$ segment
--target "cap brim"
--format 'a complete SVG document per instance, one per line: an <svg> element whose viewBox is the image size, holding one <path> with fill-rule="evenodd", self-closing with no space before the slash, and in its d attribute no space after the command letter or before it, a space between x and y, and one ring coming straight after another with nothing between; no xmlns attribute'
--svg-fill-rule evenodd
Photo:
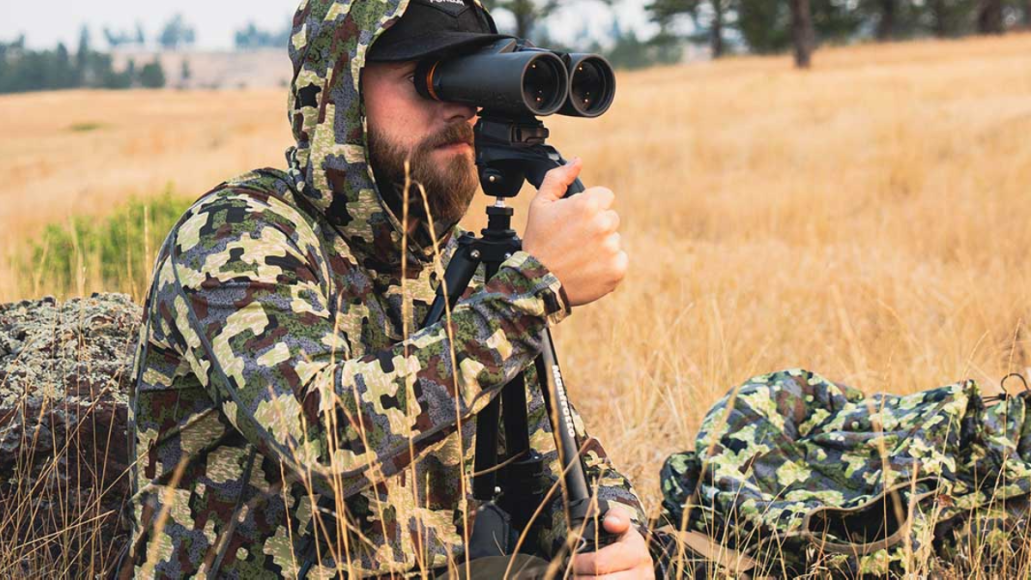
<svg viewBox="0 0 1031 580"><path fill-rule="evenodd" d="M475 48L486 45L498 40L515 37L509 35L480 33L474 32L436 32L428 35L409 38L384 46L378 46L374 43L368 54L367 61L372 62L397 62L419 60L442 55L465 49Z"/></svg>

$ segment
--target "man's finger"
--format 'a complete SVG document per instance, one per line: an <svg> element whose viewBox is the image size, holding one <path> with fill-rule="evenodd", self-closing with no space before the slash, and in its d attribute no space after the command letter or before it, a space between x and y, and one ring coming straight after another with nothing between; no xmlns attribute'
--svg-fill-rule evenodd
<svg viewBox="0 0 1031 580"><path fill-rule="evenodd" d="M648 567L642 566L633 570L624 571L611 574L601 575L591 575L589 576L575 575L573 580L640 580L643 578L650 579L655 577L655 571Z"/></svg>
<svg viewBox="0 0 1031 580"><path fill-rule="evenodd" d="M603 187L593 187L587 191L585 197L589 198L591 203L600 211L608 210L612 208L615 200L615 194L610 189Z"/></svg>
<svg viewBox="0 0 1031 580"><path fill-rule="evenodd" d="M574 574L589 576L608 574L629 569L638 564L638 557L634 548L620 542L606 546L597 552L592 553L578 554L573 563Z"/></svg>
<svg viewBox="0 0 1031 580"><path fill-rule="evenodd" d="M547 173L537 195L536 200L548 201L556 201L562 198L565 194L568 188L578 177L582 168L582 161L578 156L565 165L551 170Z"/></svg>

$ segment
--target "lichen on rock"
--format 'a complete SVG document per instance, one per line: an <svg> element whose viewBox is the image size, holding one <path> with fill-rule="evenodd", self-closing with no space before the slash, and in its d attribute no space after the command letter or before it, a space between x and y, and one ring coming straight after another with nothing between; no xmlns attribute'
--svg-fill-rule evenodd
<svg viewBox="0 0 1031 580"><path fill-rule="evenodd" d="M128 491L127 408L133 359L142 309L124 294L96 294L60 303L52 297L0 305L0 521L7 522L4 534L17 533L22 542L45 538L64 529L78 529L75 538L101 557L116 552L125 544L125 525L120 516ZM68 551L62 540L43 542L50 549ZM56 561L70 562L67 554Z"/></svg>

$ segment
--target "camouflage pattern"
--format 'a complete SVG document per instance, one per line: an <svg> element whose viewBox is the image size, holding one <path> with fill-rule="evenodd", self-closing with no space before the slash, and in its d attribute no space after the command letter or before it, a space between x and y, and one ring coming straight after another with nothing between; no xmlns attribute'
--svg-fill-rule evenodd
<svg viewBox="0 0 1031 580"><path fill-rule="evenodd" d="M984 566L1013 554L1027 538L1031 500L1031 392L1007 397L989 407L974 380L906 396L882 395L866 397L859 391L800 369L754 377L722 399L708 413L696 440L696 451L671 455L661 474L665 518L676 527L703 532L727 546L746 550L778 576L825 570L847 575L904 573L910 562L961 561L953 556L966 545L979 543Z"/></svg>
<svg viewBox="0 0 1031 580"><path fill-rule="evenodd" d="M144 578L204 575L249 578L409 575L461 565L473 507L469 501L476 413L512 378L523 372L529 386L531 444L549 459L547 478L557 482L557 456L533 365L543 327L560 322L569 312L558 279L524 251L514 254L487 285L480 276L446 322L419 329L442 274L431 260L439 250L444 267L455 249L458 229L437 245L426 239L407 240L408 254L402 255L402 228L381 199L368 165L360 75L369 45L405 11L406 0L338 2L304 1L295 16L290 52L295 66L289 113L298 145L288 151L289 171L259 170L222 184L191 207L172 231L159 254L147 303L134 373L138 380L130 411L134 426L134 544L125 573ZM603 499L624 504L643 521L638 498L576 417L579 434L588 449L587 468ZM538 552L548 558L564 541L562 511L554 501L546 512Z"/></svg>

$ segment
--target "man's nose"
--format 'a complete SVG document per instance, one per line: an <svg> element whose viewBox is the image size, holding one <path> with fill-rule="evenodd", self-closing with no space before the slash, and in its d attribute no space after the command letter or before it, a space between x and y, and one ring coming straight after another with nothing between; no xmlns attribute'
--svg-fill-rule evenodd
<svg viewBox="0 0 1031 580"><path fill-rule="evenodd" d="M468 121L474 117L477 111L476 107L466 104L450 102L440 102L445 122L449 124L456 122Z"/></svg>

